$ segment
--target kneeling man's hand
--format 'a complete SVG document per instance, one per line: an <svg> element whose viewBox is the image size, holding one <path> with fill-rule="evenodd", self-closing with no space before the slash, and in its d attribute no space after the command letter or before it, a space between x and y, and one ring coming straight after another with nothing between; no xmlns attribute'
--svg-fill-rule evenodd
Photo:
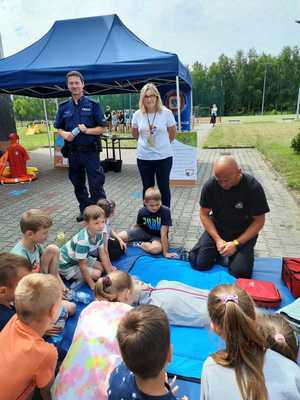
<svg viewBox="0 0 300 400"><path fill-rule="evenodd" d="M233 255L236 251L237 249L233 242L226 242L225 246L223 248L220 252L221 255L224 256L229 256Z"/></svg>
<svg viewBox="0 0 300 400"><path fill-rule="evenodd" d="M227 242L222 239L220 239L216 241L216 246L219 253L222 254L222 252L224 249L227 243Z"/></svg>

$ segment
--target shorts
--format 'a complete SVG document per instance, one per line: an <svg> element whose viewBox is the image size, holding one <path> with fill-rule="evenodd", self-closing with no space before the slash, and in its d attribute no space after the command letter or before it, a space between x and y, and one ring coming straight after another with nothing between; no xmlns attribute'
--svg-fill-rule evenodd
<svg viewBox="0 0 300 400"><path fill-rule="evenodd" d="M150 234L144 230L144 229L139 226L134 226L127 231L128 239L129 242L138 242L138 241L142 242L146 242L161 241L161 237Z"/></svg>
<svg viewBox="0 0 300 400"><path fill-rule="evenodd" d="M61 268L59 268L59 274L67 280L75 279L73 280L82 280L83 278L79 267L79 263L74 265L69 266ZM91 276L94 270L94 265L97 260L97 259L91 256L88 256L86 260L88 265L87 270L90 276Z"/></svg>

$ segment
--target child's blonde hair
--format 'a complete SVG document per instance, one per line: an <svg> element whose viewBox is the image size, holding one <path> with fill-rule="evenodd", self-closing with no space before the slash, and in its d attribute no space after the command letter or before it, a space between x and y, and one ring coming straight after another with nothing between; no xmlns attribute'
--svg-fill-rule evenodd
<svg viewBox="0 0 300 400"><path fill-rule="evenodd" d="M22 278L18 284L15 291L15 306L19 319L25 323L29 324L34 321L40 321L45 317L46 317L52 306L58 303L62 296L62 291L57 278L49 274L32 273Z"/></svg>
<svg viewBox="0 0 300 400"><path fill-rule="evenodd" d="M145 192L144 198L144 202L146 203L152 200L152 201L156 201L161 202L161 194L158 188L154 187L149 187Z"/></svg>
<svg viewBox="0 0 300 400"><path fill-rule="evenodd" d="M83 212L83 220L87 223L91 220L95 220L99 218L104 218L105 220L105 213L103 209L96 205L91 205L87 207L86 207Z"/></svg>
<svg viewBox="0 0 300 400"><path fill-rule="evenodd" d="M253 399L267 400L268 396L263 371L265 348L265 342L264 337L259 331L257 323L254 302L244 290L234 285L217 285L210 293L208 299L208 309L211 320L216 330L224 339L226 343L226 349L213 354L212 357L217 364L234 369L238 385L243 400L255 400Z"/></svg>
<svg viewBox="0 0 300 400"><path fill-rule="evenodd" d="M129 290L133 290L133 280L130 275L126 272L117 270L112 272L108 275L97 280L94 291L95 293L95 297L99 300L116 301L118 300L118 296L122 291L127 289Z"/></svg>
<svg viewBox="0 0 300 400"><path fill-rule="evenodd" d="M53 222L52 223L52 219L49 215L49 214L40 209L30 209L22 214L20 222L20 225L21 231L24 235L27 231L31 231L35 233L39 230L42 229L47 229L51 227Z"/></svg>
<svg viewBox="0 0 300 400"><path fill-rule="evenodd" d="M163 106L160 94L156 86L152 83L146 83L142 88L140 94L139 105L139 109L144 113L148 112L147 111L144 103L144 99L146 95L147 90L148 90L152 91L155 96L157 100L156 103L156 107L155 111L157 112L161 112L164 108L164 106Z"/></svg>
<svg viewBox="0 0 300 400"><path fill-rule="evenodd" d="M265 335L267 344L267 347L279 353L293 361L297 362L299 347L298 338L296 333L293 328L286 320L282 315L278 314L259 314L257 318L260 328Z"/></svg>

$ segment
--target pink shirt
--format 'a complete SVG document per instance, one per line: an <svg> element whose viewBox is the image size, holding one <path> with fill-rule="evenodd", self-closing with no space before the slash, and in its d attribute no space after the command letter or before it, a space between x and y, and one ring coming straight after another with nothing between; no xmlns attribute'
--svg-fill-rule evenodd
<svg viewBox="0 0 300 400"><path fill-rule="evenodd" d="M53 399L60 400L73 400L77 398L81 398L87 400L106 400L107 396L106 392L110 375L113 369L121 362L121 358L117 341L116 334L119 322L122 318L131 308L128 304L116 302L98 301L94 301L82 311L78 323L71 346L56 378L52 391Z"/></svg>

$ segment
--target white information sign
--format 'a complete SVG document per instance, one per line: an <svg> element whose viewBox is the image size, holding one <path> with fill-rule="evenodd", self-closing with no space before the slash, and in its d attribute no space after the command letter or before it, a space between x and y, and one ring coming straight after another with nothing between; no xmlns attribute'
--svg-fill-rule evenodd
<svg viewBox="0 0 300 400"><path fill-rule="evenodd" d="M171 171L170 180L175 180L197 181L197 148L189 145L184 144L175 139L172 144L173 149L174 153L172 170Z"/></svg>

